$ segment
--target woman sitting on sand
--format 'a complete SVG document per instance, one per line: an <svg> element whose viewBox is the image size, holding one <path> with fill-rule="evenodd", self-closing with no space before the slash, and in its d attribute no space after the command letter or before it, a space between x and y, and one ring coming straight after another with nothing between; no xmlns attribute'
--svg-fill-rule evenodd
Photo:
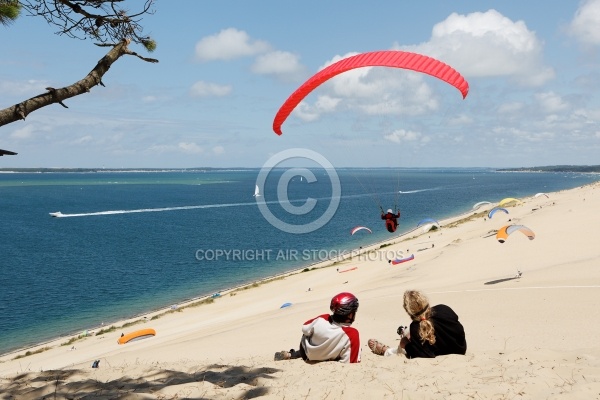
<svg viewBox="0 0 600 400"><path fill-rule="evenodd" d="M457 314L447 305L441 304L431 307L426 296L419 291L409 290L404 293L404 308L412 320L408 334L403 333L399 327L398 332L402 337L397 349L393 349L374 339L369 339L368 344L373 353L380 355L405 354L407 358L433 358L440 355L456 354L464 355L467 347L464 329L458 318Z"/></svg>

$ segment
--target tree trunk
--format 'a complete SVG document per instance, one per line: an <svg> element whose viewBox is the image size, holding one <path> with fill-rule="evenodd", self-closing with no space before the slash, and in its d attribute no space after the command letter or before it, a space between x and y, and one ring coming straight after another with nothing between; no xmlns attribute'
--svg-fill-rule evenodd
<svg viewBox="0 0 600 400"><path fill-rule="evenodd" d="M148 62L158 62L158 60L150 59L141 57L128 49L129 40L122 40L111 49L84 78L73 84L62 88L57 89L49 87L47 93L41 94L7 108L0 110L0 127L19 120L24 120L32 112L49 105L56 103L61 104L63 107L68 108L62 101L89 92L91 88L99 84L103 86L102 78L109 69L113 63L125 54L134 55Z"/></svg>

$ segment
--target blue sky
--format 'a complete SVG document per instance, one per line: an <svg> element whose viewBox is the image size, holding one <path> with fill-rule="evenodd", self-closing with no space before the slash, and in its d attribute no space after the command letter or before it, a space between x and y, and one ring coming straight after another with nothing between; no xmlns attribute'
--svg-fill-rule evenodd
<svg viewBox="0 0 600 400"><path fill-rule="evenodd" d="M290 148L306 148L320 153L336 167L514 167L561 164L600 164L600 0L574 1L437 1L419 2L381 1L232 1L207 2L182 0L156 2L155 13L144 18L145 32L156 40L159 48L149 55L139 46L130 49L160 60L158 65L123 56L104 76L105 87L94 87L90 93L67 100L68 110L56 104L33 113L25 120L0 127L0 148L17 151L19 155L0 157L0 167L106 167L114 168L261 167L270 156ZM8 27L0 27L0 110L44 91L45 86L64 87L84 77L108 50L92 43L55 35L43 19L24 16ZM272 133L272 121L278 109L292 92L312 75L338 59L358 53L390 49L410 51L432 56L456 68L469 82L470 92L464 101L456 88L429 76L405 70L378 67L345 73L314 90L284 124L282 137Z"/></svg>

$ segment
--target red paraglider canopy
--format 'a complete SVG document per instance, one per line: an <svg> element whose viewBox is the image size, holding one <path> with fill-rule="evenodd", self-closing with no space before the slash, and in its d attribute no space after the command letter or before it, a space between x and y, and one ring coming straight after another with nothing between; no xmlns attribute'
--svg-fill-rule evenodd
<svg viewBox="0 0 600 400"><path fill-rule="evenodd" d="M446 64L433 58L415 53L400 51L389 50L363 53L346 58L328 66L314 75L301 85L285 102L280 108L273 121L273 129L276 134L282 135L281 126L297 105L314 89L324 82L337 75L356 68L378 66L408 69L428 74L451 84L459 90L465 99L469 89L468 83L458 71Z"/></svg>

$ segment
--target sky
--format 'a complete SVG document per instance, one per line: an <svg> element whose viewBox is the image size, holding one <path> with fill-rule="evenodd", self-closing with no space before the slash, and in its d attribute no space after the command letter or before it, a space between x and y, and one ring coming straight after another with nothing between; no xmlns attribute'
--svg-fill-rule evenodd
<svg viewBox="0 0 600 400"><path fill-rule="evenodd" d="M261 167L272 157L287 149L302 148L322 155L333 167L523 167L566 164L585 165L600 163L600 0L571 1L523 0L488 1L484 0L408 2L388 0L373 3L360 0L283 2L271 0L229 1L157 0L153 14L143 18L144 32L156 40L158 47L152 54L133 44L131 50L160 61L155 65L127 55L118 60L91 92L64 101L68 108L52 105L31 113L25 120L0 127L0 148L16 151L19 155L0 157L0 168L132 168ZM65 87L85 77L108 50L93 43L61 36L40 17L23 16L8 27L0 26L0 110L44 92L46 87ZM307 96L283 124L281 137L273 133L272 122L280 106L302 83L323 68L347 56L378 50L410 51L438 59L456 69L470 84L466 99L452 86L428 75L403 69L372 67L347 71L319 86ZM140 1L125 0L132 10Z"/></svg>

